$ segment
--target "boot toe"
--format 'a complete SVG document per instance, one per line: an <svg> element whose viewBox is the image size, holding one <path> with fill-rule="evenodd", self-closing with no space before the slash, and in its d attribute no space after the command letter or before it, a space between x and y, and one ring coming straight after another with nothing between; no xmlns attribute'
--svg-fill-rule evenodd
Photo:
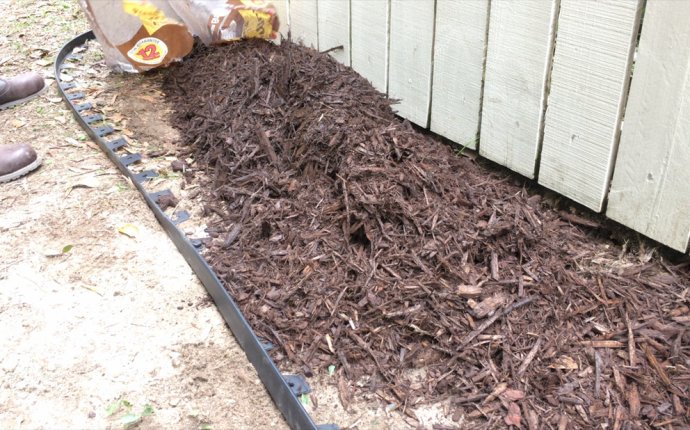
<svg viewBox="0 0 690 430"><path fill-rule="evenodd" d="M42 76L34 72L28 72L9 79L0 79L0 109L12 106L27 100L33 97L43 90L45 86L45 81Z"/></svg>
<svg viewBox="0 0 690 430"><path fill-rule="evenodd" d="M14 79L19 79L18 83L23 89L23 97L29 96L42 90L45 85L45 81L43 77L37 73L33 72L29 72L21 75Z"/></svg>
<svg viewBox="0 0 690 430"><path fill-rule="evenodd" d="M37 159L37 154L33 148L26 144L10 144L0 146L0 176L4 176L23 169L35 162Z"/></svg>

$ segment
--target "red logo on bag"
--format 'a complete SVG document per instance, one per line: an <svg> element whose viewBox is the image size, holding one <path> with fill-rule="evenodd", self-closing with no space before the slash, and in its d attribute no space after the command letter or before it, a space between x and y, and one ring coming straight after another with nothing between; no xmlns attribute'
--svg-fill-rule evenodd
<svg viewBox="0 0 690 430"><path fill-rule="evenodd" d="M162 55L157 51L157 47L154 43L150 43L138 51L137 55L141 57L143 60L148 61L154 60L160 57Z"/></svg>
<svg viewBox="0 0 690 430"><path fill-rule="evenodd" d="M148 37L138 41L127 53L128 57L137 62L150 65L160 64L168 53L168 47L162 40L152 37Z"/></svg>

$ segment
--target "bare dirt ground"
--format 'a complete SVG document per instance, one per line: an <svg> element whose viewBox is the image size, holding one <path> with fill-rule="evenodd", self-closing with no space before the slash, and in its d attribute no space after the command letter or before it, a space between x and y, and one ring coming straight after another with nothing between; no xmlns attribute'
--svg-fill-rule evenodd
<svg viewBox="0 0 690 430"><path fill-rule="evenodd" d="M285 428L285 423L199 282L138 195L99 149L89 142L58 97L54 82L44 95L24 105L0 113L0 143L29 142L44 160L41 169L20 180L0 185L0 361L0 428L123 428L128 421L141 420L139 428ZM0 74L7 77L30 69L52 77L52 62L62 43L86 29L86 23L75 1L0 1ZM136 226L136 237L128 237L117 230L127 223ZM123 77L112 77L104 85L121 86Z"/></svg>

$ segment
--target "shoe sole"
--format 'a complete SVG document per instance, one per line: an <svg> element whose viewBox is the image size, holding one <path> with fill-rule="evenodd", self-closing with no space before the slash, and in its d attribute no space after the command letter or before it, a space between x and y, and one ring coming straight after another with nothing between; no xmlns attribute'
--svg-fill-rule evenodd
<svg viewBox="0 0 690 430"><path fill-rule="evenodd" d="M38 158L28 165L18 170L5 175L0 177L0 183L8 182L19 178L35 170L41 165L42 161L40 158Z"/></svg>
<svg viewBox="0 0 690 430"><path fill-rule="evenodd" d="M37 92L29 96L22 99L17 100L1 105L0 106L0 111L19 105L39 96L45 92L46 92L49 86L48 82L44 80L44 87Z"/></svg>

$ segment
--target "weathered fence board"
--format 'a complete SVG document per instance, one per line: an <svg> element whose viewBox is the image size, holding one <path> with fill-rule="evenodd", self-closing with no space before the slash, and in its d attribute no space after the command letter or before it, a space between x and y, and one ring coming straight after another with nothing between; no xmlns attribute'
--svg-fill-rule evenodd
<svg viewBox="0 0 690 430"><path fill-rule="evenodd" d="M625 104L631 64L639 23L640 0L606 0L594 2L577 0L562 0L558 26L558 36L553 65L539 172L540 183L596 211L601 211L610 179L613 161L616 153L620 121Z"/></svg>
<svg viewBox="0 0 690 430"><path fill-rule="evenodd" d="M479 124L488 14L488 0L465 1L461 0L446 0L437 2L434 53L434 63L430 130L471 149L476 149L476 140L479 129Z"/></svg>
<svg viewBox="0 0 690 430"><path fill-rule="evenodd" d="M289 4L290 28L293 41L300 43L313 48L318 48L318 4L317 0L290 0Z"/></svg>
<svg viewBox="0 0 690 430"><path fill-rule="evenodd" d="M375 88L382 92L387 93L388 67L389 19L389 0L351 0L351 60L353 69L370 81Z"/></svg>
<svg viewBox="0 0 690 430"><path fill-rule="evenodd" d="M609 196L607 216L679 251L686 251L690 234L690 107L690 8L690 2L655 1L647 3L640 42L613 179Z"/></svg>
<svg viewBox="0 0 690 430"><path fill-rule="evenodd" d="M555 14L558 8L558 0L503 0L491 2L481 128L480 154L530 178L534 178L536 161L538 154L542 128L546 89L546 82L551 64L553 45Z"/></svg>
<svg viewBox="0 0 690 430"><path fill-rule="evenodd" d="M401 103L393 107L400 115L423 127L427 127L428 123L431 95L432 59L434 24L434 0L391 0L390 52L389 57L389 95L393 98L401 99Z"/></svg>
<svg viewBox="0 0 690 430"><path fill-rule="evenodd" d="M318 50L325 51L342 45L342 49L331 50L329 54L343 64L350 66L350 2L346 0L319 0L318 9Z"/></svg>
<svg viewBox="0 0 690 430"><path fill-rule="evenodd" d="M289 9L288 0L277 0L272 2L276 10L277 15L279 20L279 32L282 37L286 39L288 35L289 25ZM280 39L275 42L280 44Z"/></svg>

